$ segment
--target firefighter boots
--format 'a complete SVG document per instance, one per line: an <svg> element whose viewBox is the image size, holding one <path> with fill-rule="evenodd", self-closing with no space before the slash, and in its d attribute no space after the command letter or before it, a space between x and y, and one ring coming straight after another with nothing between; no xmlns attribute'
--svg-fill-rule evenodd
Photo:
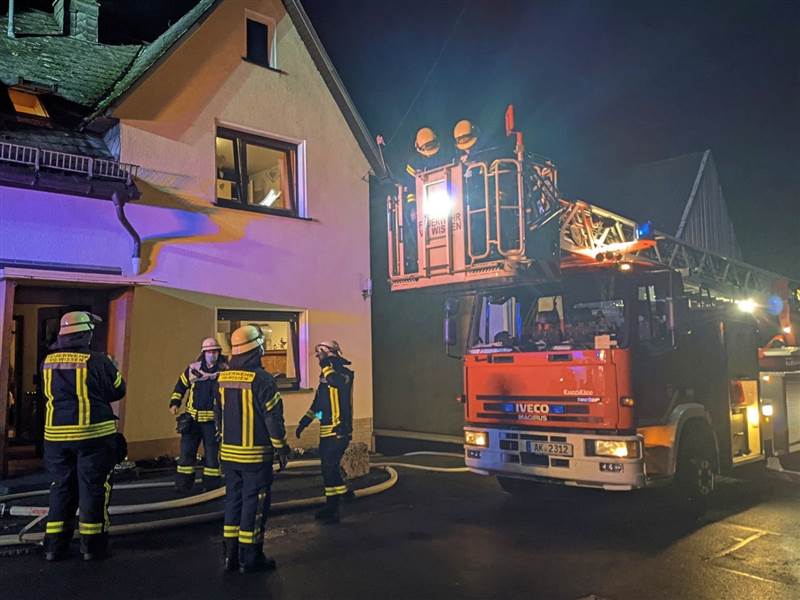
<svg viewBox="0 0 800 600"><path fill-rule="evenodd" d="M340 522L339 506L340 496L338 495L326 497L326 506L314 515L315 519L319 520L324 524L335 524Z"/></svg>

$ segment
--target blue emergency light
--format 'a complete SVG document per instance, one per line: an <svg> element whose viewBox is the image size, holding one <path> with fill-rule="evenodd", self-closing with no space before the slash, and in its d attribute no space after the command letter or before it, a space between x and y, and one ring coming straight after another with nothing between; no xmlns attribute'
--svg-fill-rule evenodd
<svg viewBox="0 0 800 600"><path fill-rule="evenodd" d="M654 232L653 225L651 221L647 221L637 225L636 230L636 239L650 239L654 237Z"/></svg>

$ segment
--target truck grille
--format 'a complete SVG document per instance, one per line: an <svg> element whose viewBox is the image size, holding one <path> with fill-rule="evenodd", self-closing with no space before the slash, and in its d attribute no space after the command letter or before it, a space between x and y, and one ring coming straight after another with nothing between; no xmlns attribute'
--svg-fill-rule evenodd
<svg viewBox="0 0 800 600"><path fill-rule="evenodd" d="M477 417L501 421L516 422L525 421L522 415L531 415L530 421L593 423L602 423L603 417L591 415L591 405L572 401L568 398L560 397L501 396L478 395L476 399L481 403L481 411L477 413Z"/></svg>

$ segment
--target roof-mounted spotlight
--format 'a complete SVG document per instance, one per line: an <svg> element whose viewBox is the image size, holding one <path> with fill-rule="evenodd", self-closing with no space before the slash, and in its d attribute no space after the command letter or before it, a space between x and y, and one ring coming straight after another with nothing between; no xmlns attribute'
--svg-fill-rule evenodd
<svg viewBox="0 0 800 600"><path fill-rule="evenodd" d="M757 307L756 303L753 299L749 298L747 299L737 300L736 302L737 308L741 311L745 313L752 314L756 311Z"/></svg>
<svg viewBox="0 0 800 600"><path fill-rule="evenodd" d="M423 127L417 131L415 142L415 148L418 153L427 158L431 157L438 153L440 147L440 143L437 135L430 127Z"/></svg>

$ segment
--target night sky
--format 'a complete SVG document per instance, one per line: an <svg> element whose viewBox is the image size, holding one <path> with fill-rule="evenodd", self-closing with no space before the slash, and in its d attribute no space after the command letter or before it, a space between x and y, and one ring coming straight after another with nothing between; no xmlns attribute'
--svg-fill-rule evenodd
<svg viewBox="0 0 800 600"><path fill-rule="evenodd" d="M388 162L397 171L411 151L414 133L421 125L432 125L447 139L456 120L470 117L488 135L501 131L504 106L514 102L528 149L555 160L560 169L560 184L564 196L592 201L593 191L632 165L711 148L745 260L800 279L800 1L698 2L465 0L351 1L304 0L303 4L371 132L386 137ZM400 121L417 95L405 120Z"/></svg>

